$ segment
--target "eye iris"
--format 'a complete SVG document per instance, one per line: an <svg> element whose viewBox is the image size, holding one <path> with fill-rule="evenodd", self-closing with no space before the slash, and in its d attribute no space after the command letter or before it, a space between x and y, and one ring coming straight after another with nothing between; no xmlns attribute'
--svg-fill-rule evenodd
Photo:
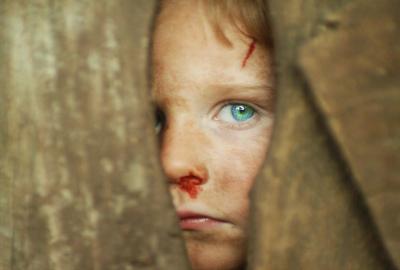
<svg viewBox="0 0 400 270"><path fill-rule="evenodd" d="M251 118L254 114L254 109L253 109L249 106L242 104L236 104L232 105L231 111L233 118L237 121L245 121Z"/></svg>

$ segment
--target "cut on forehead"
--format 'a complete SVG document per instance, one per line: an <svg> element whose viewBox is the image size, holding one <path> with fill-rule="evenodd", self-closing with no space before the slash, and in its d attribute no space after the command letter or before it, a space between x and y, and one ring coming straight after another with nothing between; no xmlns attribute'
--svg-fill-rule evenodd
<svg viewBox="0 0 400 270"><path fill-rule="evenodd" d="M204 9L204 14L211 24L219 40L231 46L231 42L225 32L224 25L227 23L233 24L238 30L246 36L257 41L258 44L269 49L273 48L271 25L269 21L269 8L267 0L161 0L160 10L161 10L167 6L185 5L189 5L194 9Z"/></svg>

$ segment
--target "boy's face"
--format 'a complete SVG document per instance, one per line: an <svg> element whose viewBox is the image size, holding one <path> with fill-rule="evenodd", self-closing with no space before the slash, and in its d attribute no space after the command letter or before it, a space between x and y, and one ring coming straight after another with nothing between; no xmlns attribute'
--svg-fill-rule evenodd
<svg viewBox="0 0 400 270"><path fill-rule="evenodd" d="M267 151L273 122L273 97L269 55L266 49L257 46L244 67L242 66L252 40L239 32L231 24L223 28L233 46L229 47L218 39L196 1L184 0L168 4L164 7L157 23L152 54L153 60L153 95L156 103L164 118L159 133L161 144L161 161L166 174L170 181L170 187L173 199L185 237L188 253L194 269L198 270L203 269L211 270L236 269L245 261L246 230L249 204L249 192Z"/></svg>

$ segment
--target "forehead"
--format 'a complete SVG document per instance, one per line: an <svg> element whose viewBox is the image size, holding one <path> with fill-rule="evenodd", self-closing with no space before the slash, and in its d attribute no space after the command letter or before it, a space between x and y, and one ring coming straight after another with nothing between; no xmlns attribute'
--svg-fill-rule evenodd
<svg viewBox="0 0 400 270"><path fill-rule="evenodd" d="M256 80L264 80L268 75L267 62L267 51L260 47L256 49L248 66L242 68L242 62L245 57L252 40L243 34L233 25L223 22L224 31L231 44L231 46L223 42L218 38L199 1L190 1L167 1L158 17L153 42L153 67L157 88L161 82L164 89L168 85L174 87L198 86L202 88L206 84L224 83L228 82L233 83L248 84Z"/></svg>
<svg viewBox="0 0 400 270"><path fill-rule="evenodd" d="M202 53L207 55L219 52L225 48L226 53L232 53L232 50L228 50L230 47L216 40L215 32L205 14L202 6L199 1L189 1L167 1L168 4L164 5L158 18L156 24L156 29L154 39L154 51L156 60L169 55L188 57L188 54L191 56L196 56ZM233 35L231 29L226 29L236 40L239 36ZM231 25L226 25L227 28Z"/></svg>

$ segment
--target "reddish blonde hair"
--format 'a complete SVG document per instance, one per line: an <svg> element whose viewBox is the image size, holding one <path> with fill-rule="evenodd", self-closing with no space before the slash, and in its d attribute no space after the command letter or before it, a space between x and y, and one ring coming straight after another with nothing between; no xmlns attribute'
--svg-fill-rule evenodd
<svg viewBox="0 0 400 270"><path fill-rule="evenodd" d="M207 12L206 13L215 29L218 36L226 42L229 42L226 37L220 23L222 19L226 19L233 23L240 31L247 36L256 40L260 44L265 47L271 49L273 48L271 25L269 19L269 8L267 0L200 0L203 4Z"/></svg>
<svg viewBox="0 0 400 270"><path fill-rule="evenodd" d="M269 49L273 48L271 25L269 19L269 8L267 0L194 0L204 8L207 17L214 28L218 38L223 42L229 45L231 44L229 40L226 36L222 24L223 21L227 21L232 24L241 32L246 36L253 39L262 46ZM160 0L159 13L165 4L177 5L188 0Z"/></svg>

